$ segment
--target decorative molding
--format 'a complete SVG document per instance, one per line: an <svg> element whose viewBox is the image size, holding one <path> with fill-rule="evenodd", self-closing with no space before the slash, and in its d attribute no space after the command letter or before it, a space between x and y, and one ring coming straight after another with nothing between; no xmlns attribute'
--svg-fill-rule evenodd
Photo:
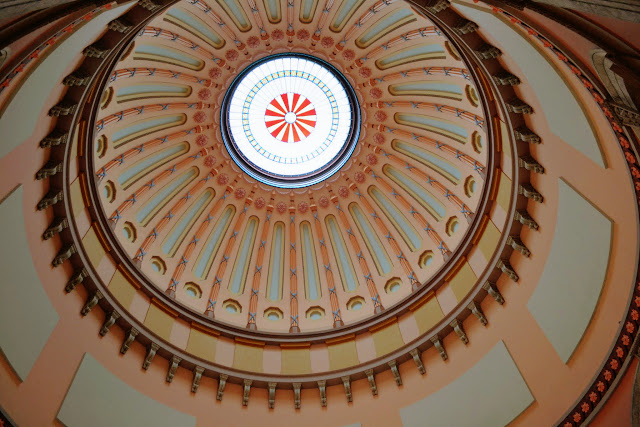
<svg viewBox="0 0 640 427"><path fill-rule="evenodd" d="M430 12L434 14L437 14L442 11L450 7L451 3L447 0L422 0L416 3L418 3L425 8Z"/></svg>
<svg viewBox="0 0 640 427"><path fill-rule="evenodd" d="M520 156L518 162L520 167L533 172L540 174L544 174L545 170L531 155L524 155Z"/></svg>
<svg viewBox="0 0 640 427"><path fill-rule="evenodd" d="M66 217L54 217L53 221L45 231L42 236L43 240L47 240L51 238L55 235L61 233L64 229L68 228L69 224Z"/></svg>
<svg viewBox="0 0 640 427"><path fill-rule="evenodd" d="M63 166L62 162L57 162L50 160L35 174L36 180L42 180L50 177L58 173L62 172L62 168Z"/></svg>
<svg viewBox="0 0 640 427"><path fill-rule="evenodd" d="M510 246L515 250L519 252L523 255L527 257L529 257L531 253L530 254L530 250L526 247L518 236L510 236L507 238L506 245Z"/></svg>
<svg viewBox="0 0 640 427"><path fill-rule="evenodd" d="M49 110L48 115L54 117L58 117L70 115L75 113L79 104L67 100L63 100L54 106Z"/></svg>
<svg viewBox="0 0 640 427"><path fill-rule="evenodd" d="M320 394L321 407L326 407L327 405L326 383L326 380L322 380L317 382Z"/></svg>
<svg viewBox="0 0 640 427"><path fill-rule="evenodd" d="M482 311L480 305L475 302L476 301L471 301L467 307L472 313L476 316L483 326L485 326L489 323L486 317Z"/></svg>
<svg viewBox="0 0 640 427"><path fill-rule="evenodd" d="M436 334L436 335L430 338L430 340L438 351L443 361L447 361L448 357L447 353L440 339L439 335Z"/></svg>
<svg viewBox="0 0 640 427"><path fill-rule="evenodd" d="M411 349L410 353L421 375L423 375L427 372L422 361L421 357L421 353L419 349L417 348L416 348L412 350Z"/></svg>
<svg viewBox="0 0 640 427"><path fill-rule="evenodd" d="M503 71L497 73L492 76L495 83L500 86L515 86L520 84L521 80L516 76L508 72L503 70Z"/></svg>
<svg viewBox="0 0 640 427"><path fill-rule="evenodd" d="M351 380L349 376L345 376L341 377L345 391L346 397L348 402L352 402L353 398L351 388Z"/></svg>
<svg viewBox="0 0 640 427"><path fill-rule="evenodd" d="M121 317L119 313L115 311L112 311L106 314L105 320L100 330L99 335L103 337L107 334L112 326L116 323L117 319Z"/></svg>
<svg viewBox="0 0 640 427"><path fill-rule="evenodd" d="M527 198L539 203L543 203L543 196L529 183L519 184L518 193L525 196Z"/></svg>
<svg viewBox="0 0 640 427"><path fill-rule="evenodd" d="M514 220L517 221L531 229L538 230L539 226L538 225L532 218L528 213L526 210L520 210L516 211L514 216Z"/></svg>
<svg viewBox="0 0 640 427"><path fill-rule="evenodd" d="M177 356L173 355L169 365L168 372L166 378L166 382L167 382L171 383L174 377L180 362L182 361L182 358L181 358Z"/></svg>
<svg viewBox="0 0 640 427"><path fill-rule="evenodd" d="M50 188L46 195L38 202L37 206L37 210L43 210L49 207L62 201L63 199L63 191L54 188Z"/></svg>
<svg viewBox="0 0 640 427"><path fill-rule="evenodd" d="M640 126L640 112L627 106L611 102L608 105L613 111L616 116L621 123L626 126Z"/></svg>
<svg viewBox="0 0 640 427"><path fill-rule="evenodd" d="M532 114L534 111L532 107L520 99L518 98L513 98L510 100L505 102L506 107L509 112L516 114Z"/></svg>
<svg viewBox="0 0 640 427"><path fill-rule="evenodd" d="M88 277L88 273L86 269L82 267L82 269L75 272L74 273L67 283L65 287L65 293L69 293L74 290L77 285L83 282L84 279Z"/></svg>
<svg viewBox="0 0 640 427"><path fill-rule="evenodd" d="M83 55L93 58L102 59L106 58L109 54L111 49L104 48L96 44L88 46L83 50Z"/></svg>
<svg viewBox="0 0 640 427"><path fill-rule="evenodd" d="M500 49L487 43L486 43L475 49L476 54L482 59L494 59L499 57L503 54Z"/></svg>
<svg viewBox="0 0 640 427"><path fill-rule="evenodd" d="M538 144L541 143L541 138L536 134L524 125L522 125L515 129L514 128L514 133L517 140L525 142Z"/></svg>
<svg viewBox="0 0 640 427"><path fill-rule="evenodd" d="M81 70L77 70L66 76L63 80L63 85L68 86L85 86L89 84L93 75Z"/></svg>
<svg viewBox="0 0 640 427"><path fill-rule="evenodd" d="M193 372L194 374L191 389L191 393L196 393L199 387L200 381L205 369L205 368L200 366L196 366Z"/></svg>
<svg viewBox="0 0 640 427"><path fill-rule="evenodd" d="M301 405L301 385L303 385L299 382L298 382L291 384L293 385L294 395L294 405L295 409L300 409Z"/></svg>
<svg viewBox="0 0 640 427"><path fill-rule="evenodd" d="M388 365L390 368L394 378L397 385L399 386L403 385L401 376L398 367L397 362L394 360L388 362Z"/></svg>
<svg viewBox="0 0 640 427"><path fill-rule="evenodd" d="M253 380L249 379L244 379L243 384L243 391L242 406L248 406L249 399L251 387Z"/></svg>
<svg viewBox="0 0 640 427"><path fill-rule="evenodd" d="M132 327L126 332L125 337L120 349L120 353L122 354L126 354L126 353L135 339L139 332L138 330Z"/></svg>
<svg viewBox="0 0 640 427"><path fill-rule="evenodd" d="M111 21L107 24L107 28L114 31L121 33L125 33L129 31L133 26L133 24L132 24L124 18L122 16Z"/></svg>
<svg viewBox="0 0 640 427"><path fill-rule="evenodd" d="M75 244L70 244L63 247L58 253L52 262L53 267L58 267L66 261L73 255L77 253L77 249Z"/></svg>
<svg viewBox="0 0 640 427"><path fill-rule="evenodd" d="M508 276L509 278L515 282L519 281L519 277L515 271L512 267L508 259L500 259L497 261L496 268L499 269L504 274Z"/></svg>
<svg viewBox="0 0 640 427"><path fill-rule="evenodd" d="M152 342L148 348L148 350L145 358L143 362L142 369L147 370L151 363L157 351L160 347L158 344Z"/></svg>
<svg viewBox="0 0 640 427"><path fill-rule="evenodd" d="M224 391L228 377L228 375L220 373L219 377L217 391L216 396L216 400L221 401L223 397Z"/></svg>
<svg viewBox="0 0 640 427"><path fill-rule="evenodd" d="M138 3L139 6L150 11L153 11L159 7L160 7L160 4L156 3L156 1L152 0L139 0Z"/></svg>
<svg viewBox="0 0 640 427"><path fill-rule="evenodd" d="M456 319L450 323L450 325L463 343L463 344L467 345L469 342L468 338L462 326L462 323Z"/></svg>
<svg viewBox="0 0 640 427"><path fill-rule="evenodd" d="M462 17L452 29L459 35L463 35L471 33L476 31L480 27L474 22L463 18Z"/></svg>
<svg viewBox="0 0 640 427"><path fill-rule="evenodd" d="M68 137L68 132L58 128L54 128L54 130L50 132L47 136L41 140L39 146L42 148L49 148L55 146L62 145L66 144Z"/></svg>
<svg viewBox="0 0 640 427"><path fill-rule="evenodd" d="M86 316L97 304L102 297L103 299L103 295L100 291L96 290L96 291L91 292L88 296L87 300L84 305L80 312L81 316Z"/></svg>
<svg viewBox="0 0 640 427"><path fill-rule="evenodd" d="M272 410L275 406L275 395L277 383L275 382L269 382L268 385L268 407Z"/></svg>
<svg viewBox="0 0 640 427"><path fill-rule="evenodd" d="M488 281L483 285L483 289L487 291L487 292L498 304L503 305L505 301L503 297L494 283Z"/></svg>
<svg viewBox="0 0 640 427"><path fill-rule="evenodd" d="M376 385L374 372L373 369L369 369L365 371L365 376L366 374L369 384L369 386L373 395L377 395L378 393L377 385Z"/></svg>

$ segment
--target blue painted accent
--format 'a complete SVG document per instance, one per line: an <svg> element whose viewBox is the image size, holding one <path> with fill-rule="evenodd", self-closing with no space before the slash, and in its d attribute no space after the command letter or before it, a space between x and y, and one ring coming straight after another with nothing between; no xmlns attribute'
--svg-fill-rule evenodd
<svg viewBox="0 0 640 427"><path fill-rule="evenodd" d="M157 212L150 216L154 210L158 209L162 206L169 202L169 196L173 193L182 189L197 176L199 170L195 167L192 167L179 176L173 179L149 200L136 214L136 220L143 225L146 225L157 213Z"/></svg>
<svg viewBox="0 0 640 427"><path fill-rule="evenodd" d="M342 279L342 283L344 290L348 292L354 291L358 288L358 283L348 250L340 232L340 228L337 223L335 217L330 215L326 217L325 221L330 235L333 249Z"/></svg>
<svg viewBox="0 0 640 427"><path fill-rule="evenodd" d="M211 234L207 241L207 243L202 251L194 269L195 276L204 279L208 274L210 265L213 261L222 242L222 238L226 233L233 217L235 212L235 207L229 205L223 212L221 216L218 220Z"/></svg>
<svg viewBox="0 0 640 427"><path fill-rule="evenodd" d="M193 223L206 207L213 198L215 193L213 189L207 189L197 198L183 215L171 231L169 235L165 240L162 246L163 252L169 256L173 256L186 236Z"/></svg>

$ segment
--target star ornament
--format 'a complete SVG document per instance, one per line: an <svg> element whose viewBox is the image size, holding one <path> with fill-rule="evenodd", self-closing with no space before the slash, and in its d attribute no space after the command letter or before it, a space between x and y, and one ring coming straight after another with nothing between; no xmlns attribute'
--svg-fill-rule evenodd
<svg viewBox="0 0 640 427"><path fill-rule="evenodd" d="M284 93L275 97L268 105L265 112L265 123L268 130L273 137L282 142L287 143L297 143L308 137L314 129L316 125L316 111L312 103L305 97L297 93Z"/></svg>

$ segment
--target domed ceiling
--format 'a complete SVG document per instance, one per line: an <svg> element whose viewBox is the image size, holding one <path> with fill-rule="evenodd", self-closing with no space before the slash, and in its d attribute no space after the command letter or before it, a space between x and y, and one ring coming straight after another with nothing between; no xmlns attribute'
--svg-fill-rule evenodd
<svg viewBox="0 0 640 427"><path fill-rule="evenodd" d="M24 337L0 331L0 348L21 379L5 387L24 402L55 394L55 411L90 408L91 389L81 394L83 367L101 365L133 389L201 424L233 419L238 424L282 425L283 415L316 425L423 425L427 416L434 425L509 424L578 426L593 419L633 362L640 317L640 290L637 265L640 182L634 138L588 61L593 46L577 37L575 55L548 34L566 34L549 17L462 0L181 0L108 3L71 20L24 58L10 56L8 64L18 64L0 83L0 125L7 130L0 163L2 214L23 216L26 226L0 229L8 247L0 265L20 287L0 287L14 292L0 326L36 313L47 324L64 343L74 333L73 346L50 345L28 316ZM36 337L50 357L35 361L20 356L21 345ZM57 375L51 390L41 387L42 372ZM250 398L266 404L237 411L233 398L247 406ZM27 421L50 417L25 410ZM286 408L274 411L276 395Z"/></svg>
<svg viewBox="0 0 640 427"><path fill-rule="evenodd" d="M316 0L284 3L266 1L259 5L250 0L248 10L235 1L187 1L176 4L144 27L110 74L96 122L92 166L99 190L101 207L118 242L149 282L194 312L222 322L259 331L296 332L329 329L367 319L394 306L430 284L466 239L486 190L486 166L492 154L484 110L472 72L445 33L407 3L399 1L355 1L321 7Z"/></svg>

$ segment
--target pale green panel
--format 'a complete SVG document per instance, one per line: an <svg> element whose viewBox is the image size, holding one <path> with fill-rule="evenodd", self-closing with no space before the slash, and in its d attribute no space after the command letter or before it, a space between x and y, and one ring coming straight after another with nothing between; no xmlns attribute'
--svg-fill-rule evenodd
<svg viewBox="0 0 640 427"><path fill-rule="evenodd" d="M300 230L302 245L302 249L303 269L305 281L306 298L311 301L316 300L320 297L320 284L318 270L317 260L314 246L312 233L310 224L306 221L300 224Z"/></svg>
<svg viewBox="0 0 640 427"><path fill-rule="evenodd" d="M23 206L23 190L20 186L0 204L0 238L3 243L0 258L0 270L2 274L2 284L0 288L0 348L6 359L22 381L26 379L53 331L59 318L43 288L33 262L25 228ZM28 212L32 214L31 205Z"/></svg>
<svg viewBox="0 0 640 427"><path fill-rule="evenodd" d="M188 97L191 91L189 86L173 84L135 84L132 85L121 87L118 91L116 95L118 98L127 97L135 97L138 95L143 96L146 94L155 94L160 93L165 96L182 97Z"/></svg>
<svg viewBox="0 0 640 427"><path fill-rule="evenodd" d="M259 221L256 217L251 217L247 223L237 256L229 286L230 291L235 294L241 294L244 292L245 284L247 280L247 273L252 254Z"/></svg>
<svg viewBox="0 0 640 427"><path fill-rule="evenodd" d="M598 140L591 123L575 93L560 74L551 61L533 43L530 36L513 28L511 24L500 19L497 14L480 10L460 4L456 4L456 9L478 24L482 30L500 42L500 48L505 52L509 52L509 58L514 61L520 72L522 80L527 82L540 103L541 108L534 113L545 118L551 131L567 143L597 164L602 167L606 167L606 163ZM543 49L550 55L554 56L549 49Z"/></svg>
<svg viewBox="0 0 640 427"><path fill-rule="evenodd" d="M302 4L300 10L300 22L307 23L312 21L314 17L317 6L318 0L302 0Z"/></svg>
<svg viewBox="0 0 640 427"><path fill-rule="evenodd" d="M251 24L249 23L248 18L241 5L238 1L234 0L216 0L217 3L228 13L230 17L238 27L239 31L247 31L251 28Z"/></svg>
<svg viewBox="0 0 640 427"><path fill-rule="evenodd" d="M412 179L407 176L393 167L386 165L383 168L384 174L405 190L408 193L422 206L437 220L443 219L446 215L446 207L430 193Z"/></svg>
<svg viewBox="0 0 640 427"><path fill-rule="evenodd" d="M179 26L184 28L188 31L197 36L214 47L219 48L224 45L224 41L216 32L212 31L211 27L201 20L190 13L180 8L173 7L167 12L167 16L174 19L169 19Z"/></svg>
<svg viewBox="0 0 640 427"><path fill-rule="evenodd" d="M326 217L325 221L331 240L333 250L338 266L344 290L348 292L354 291L358 288L358 283L350 256L344 240L340 232L340 229L334 216L331 215Z"/></svg>
<svg viewBox="0 0 640 427"><path fill-rule="evenodd" d="M401 141L395 140L392 143L392 147L398 152L408 156L431 168L433 170L439 173L444 177L456 184L461 180L462 176L460 170L450 163L426 150L415 145Z"/></svg>
<svg viewBox="0 0 640 427"><path fill-rule="evenodd" d="M196 69L202 66L202 61L195 57L181 52L180 50L166 48L158 45L141 44L136 46L135 53L158 56L157 57L169 59L191 65L195 69Z"/></svg>
<svg viewBox="0 0 640 427"><path fill-rule="evenodd" d="M184 114L178 114L176 115L168 115L159 117L149 120L145 120L119 130L114 132L112 136L113 141L117 146L117 141L124 139L136 133L150 130L156 127L161 127L165 129L171 125L178 125L184 123Z"/></svg>
<svg viewBox="0 0 640 427"><path fill-rule="evenodd" d="M468 138L468 133L466 129L448 122L431 117L420 115L404 114L396 114L398 123L423 129L434 128L454 134L462 138Z"/></svg>
<svg viewBox="0 0 640 427"><path fill-rule="evenodd" d="M282 17L281 0L263 0L268 19L272 23L277 23L281 21Z"/></svg>
<svg viewBox="0 0 640 427"><path fill-rule="evenodd" d="M473 366L446 386L432 393L425 398L400 409L400 414L403 427L413 427L494 426L506 426L535 401L504 343L500 341ZM456 409L452 408L452 402L456 402Z"/></svg>
<svg viewBox="0 0 640 427"><path fill-rule="evenodd" d="M438 82L427 82L424 81L420 82L416 82L396 84L390 85L389 90L393 95L428 95L436 93L449 94L454 98L459 99L462 97L462 88L454 84Z"/></svg>
<svg viewBox="0 0 640 427"><path fill-rule="evenodd" d="M435 58L441 58L445 57L444 48L439 44L422 44L398 51L375 62L382 69L386 69L396 65L400 65L424 59Z"/></svg>
<svg viewBox="0 0 640 427"><path fill-rule="evenodd" d="M363 2L365 0L343 0L338 11L335 16L330 26L330 29L335 32L339 32L343 29L347 22L353 15L357 9Z"/></svg>
<svg viewBox="0 0 640 427"><path fill-rule="evenodd" d="M134 164L134 165L125 170L118 178L118 182L126 188L127 188L141 178L166 163L187 152L189 148L189 144L185 142L168 147L159 151Z"/></svg>
<svg viewBox="0 0 640 427"><path fill-rule="evenodd" d="M418 249L422 246L422 242L414 227L408 222L404 216L396 206L374 186L370 186L368 191L371 196L379 207L401 235L411 250L414 251Z"/></svg>
<svg viewBox="0 0 640 427"><path fill-rule="evenodd" d="M68 427L112 427L117 426L196 427L196 418L164 405L159 402L136 390L120 379L94 359L89 353L85 353L81 363L75 375L57 416L58 420Z"/></svg>
<svg viewBox="0 0 640 427"><path fill-rule="evenodd" d="M136 217L137 221L145 226L151 220L160 209L166 205L175 193L181 190L197 176L199 170L195 167L192 167L176 178L173 179L166 185L155 195L137 212Z"/></svg>
<svg viewBox="0 0 640 427"><path fill-rule="evenodd" d="M194 274L198 277L202 279L206 278L210 269L210 267L222 243L225 234L230 224L235 212L235 207L231 205L226 207L222 214L218 219L200 255L198 260L195 265Z"/></svg>
<svg viewBox="0 0 640 427"><path fill-rule="evenodd" d="M273 301L279 301L282 297L282 286L284 279L284 224L281 222L277 222L274 227L271 247L268 280L268 291L269 299Z"/></svg>
<svg viewBox="0 0 640 427"><path fill-rule="evenodd" d="M365 243L372 257L374 258L379 274L384 275L388 274L392 269L392 265L386 251L380 241L376 232L369 222L357 203L351 203L349 207L350 212L362 236L364 237Z"/></svg>
<svg viewBox="0 0 640 427"><path fill-rule="evenodd" d="M586 199L563 180L560 179L557 206L557 217L553 235L553 239L542 274L527 304L529 310L562 360L566 364L582 339L596 308L604 286L611 255L613 227L612 221L604 215Z"/></svg>
<svg viewBox="0 0 640 427"><path fill-rule="evenodd" d="M196 220L202 213L206 207L213 198L215 194L214 189L207 189L191 205L173 228L168 236L165 240L162 247L164 253L170 256L174 256L178 248L183 241Z"/></svg>
<svg viewBox="0 0 640 427"><path fill-rule="evenodd" d="M384 35L398 27L400 24L404 24L411 20L415 20L415 14L409 9L399 9L388 14L369 27L361 36L356 39L356 44L360 47L367 47Z"/></svg>
<svg viewBox="0 0 640 427"><path fill-rule="evenodd" d="M107 23L121 15L136 3L129 3L101 13L63 38L55 45L47 50L45 55L40 55L41 62L26 74L22 83L11 98L5 99L6 107L0 118L0 128L2 132L2 140L0 144L0 159L29 138L37 127L39 121L46 112L45 108L50 108L60 97L50 100L49 96L55 88L59 88L65 72L71 64L79 61L81 51L105 32Z"/></svg>

